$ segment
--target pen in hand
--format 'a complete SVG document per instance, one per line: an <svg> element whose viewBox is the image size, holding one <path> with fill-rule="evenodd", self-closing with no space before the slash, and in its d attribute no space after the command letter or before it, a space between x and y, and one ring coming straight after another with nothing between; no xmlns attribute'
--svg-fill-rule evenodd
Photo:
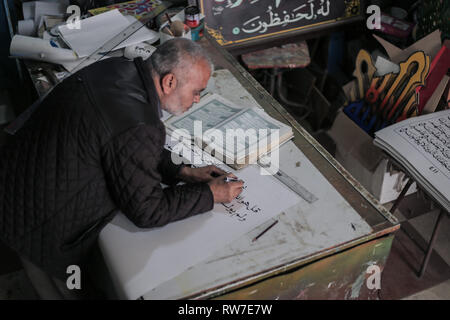
<svg viewBox="0 0 450 320"><path fill-rule="evenodd" d="M242 181L241 179L227 176L225 178L224 176L224 181L227 182L231 182ZM221 176L215 172L213 172L212 171L211 176L215 178Z"/></svg>
<svg viewBox="0 0 450 320"><path fill-rule="evenodd" d="M228 176L224 178L225 183L226 182L230 182L239 181L241 180L237 178L229 177Z"/></svg>

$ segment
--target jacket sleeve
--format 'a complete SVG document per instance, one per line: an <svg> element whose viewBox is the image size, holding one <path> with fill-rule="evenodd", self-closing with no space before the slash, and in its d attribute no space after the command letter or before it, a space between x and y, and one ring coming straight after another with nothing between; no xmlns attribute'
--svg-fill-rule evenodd
<svg viewBox="0 0 450 320"><path fill-rule="evenodd" d="M175 184L180 181L178 175L180 171L185 165L181 164L177 165L173 163L171 156L171 152L167 149L163 148L161 155L161 159L159 163L158 170L160 172L163 184L171 185Z"/></svg>
<svg viewBox="0 0 450 320"><path fill-rule="evenodd" d="M143 228L162 226L170 222L186 218L193 215L211 210L213 206L213 195L207 183L198 183L173 186L163 189L160 184L162 178L158 169L161 159L161 155L163 148L163 140L157 126L139 125L115 137L102 148L102 164L109 192L120 210L137 226Z"/></svg>

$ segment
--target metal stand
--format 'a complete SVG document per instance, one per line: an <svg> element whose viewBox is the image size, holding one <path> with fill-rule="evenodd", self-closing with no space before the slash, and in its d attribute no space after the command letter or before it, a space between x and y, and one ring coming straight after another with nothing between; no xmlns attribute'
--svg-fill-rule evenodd
<svg viewBox="0 0 450 320"><path fill-rule="evenodd" d="M442 209L441 209L431 237L425 257L422 263L421 269L420 270L418 276L420 278L422 277L428 264L435 242L435 241L437 237L439 228L441 224L443 218L446 212Z"/></svg>
<svg viewBox="0 0 450 320"><path fill-rule="evenodd" d="M425 272L427 266L437 237L440 225L445 214L449 214L445 210L441 208L437 221L434 227L430 241L423 261L419 272L417 277L421 278ZM410 177L407 183L403 189L399 196L390 210L393 215L400 204L408 190L413 182L413 179Z"/></svg>
<svg viewBox="0 0 450 320"><path fill-rule="evenodd" d="M403 199L410 187L413 182L413 179L411 178L409 178L408 182L402 190L399 196L396 200L394 204L390 210L393 215L395 211Z"/></svg>

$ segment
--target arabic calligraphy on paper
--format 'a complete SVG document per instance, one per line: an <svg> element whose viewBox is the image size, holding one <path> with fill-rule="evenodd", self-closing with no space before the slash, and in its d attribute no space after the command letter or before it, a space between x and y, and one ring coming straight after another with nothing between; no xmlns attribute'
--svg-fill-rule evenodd
<svg viewBox="0 0 450 320"><path fill-rule="evenodd" d="M254 201L247 199L246 194L247 185L244 185L242 193L231 202L229 203L222 203L218 205L218 211L232 218L242 222L245 221L253 215L260 213L262 209L259 204ZM203 160L203 165L214 165L226 171L230 170L222 163L209 155L204 153L196 145L192 144L190 147L186 146L192 154L191 159L195 157ZM178 148L174 148L175 143L169 137L166 141L165 148L172 152L175 152L181 159L184 154L180 148ZM178 147L181 145L177 144Z"/></svg>
<svg viewBox="0 0 450 320"><path fill-rule="evenodd" d="M429 160L432 165L429 169L431 171L438 170L450 179L450 116L443 116L429 121L423 121L402 127L395 131L409 143Z"/></svg>
<svg viewBox="0 0 450 320"><path fill-rule="evenodd" d="M246 201L245 192L246 186L244 186L241 194L235 199L230 203L220 203L225 208L225 212L230 218L235 218L239 221L245 221L250 215L257 214L262 211L258 204L251 203L251 201Z"/></svg>

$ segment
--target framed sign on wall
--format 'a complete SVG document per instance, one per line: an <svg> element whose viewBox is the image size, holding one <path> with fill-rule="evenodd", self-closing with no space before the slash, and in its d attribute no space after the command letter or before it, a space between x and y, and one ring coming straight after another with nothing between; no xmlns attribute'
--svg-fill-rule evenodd
<svg viewBox="0 0 450 320"><path fill-rule="evenodd" d="M227 47L235 47L257 42L265 41L282 36L287 36L331 27L336 24L362 15L363 8L360 0L200 0L201 8L205 18L207 32L221 45Z"/></svg>

